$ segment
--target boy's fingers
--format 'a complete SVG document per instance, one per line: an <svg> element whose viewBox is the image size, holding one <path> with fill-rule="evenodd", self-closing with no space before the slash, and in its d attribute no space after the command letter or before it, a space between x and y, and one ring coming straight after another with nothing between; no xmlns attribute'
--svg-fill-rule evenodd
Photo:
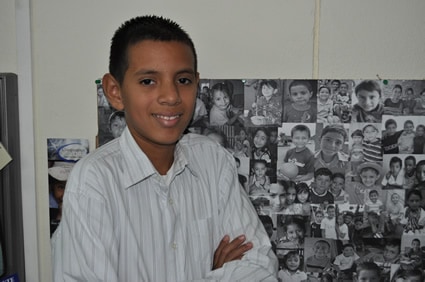
<svg viewBox="0 0 425 282"><path fill-rule="evenodd" d="M214 255L213 269L221 268L225 263L230 261L235 260L241 259L246 251L250 250L254 245L250 242L244 243L246 239L244 235L239 236L230 242L227 234L222 240L219 245Z"/></svg>

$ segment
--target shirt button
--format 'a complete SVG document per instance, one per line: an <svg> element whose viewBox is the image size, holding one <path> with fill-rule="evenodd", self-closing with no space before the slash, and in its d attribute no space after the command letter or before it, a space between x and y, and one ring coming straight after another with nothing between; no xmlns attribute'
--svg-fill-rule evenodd
<svg viewBox="0 0 425 282"><path fill-rule="evenodd" d="M170 199L168 201L170 205L174 205L172 204L174 203L172 198L168 198Z"/></svg>
<svg viewBox="0 0 425 282"><path fill-rule="evenodd" d="M172 247L175 251L177 248L177 243L173 242L175 243L172 243Z"/></svg>

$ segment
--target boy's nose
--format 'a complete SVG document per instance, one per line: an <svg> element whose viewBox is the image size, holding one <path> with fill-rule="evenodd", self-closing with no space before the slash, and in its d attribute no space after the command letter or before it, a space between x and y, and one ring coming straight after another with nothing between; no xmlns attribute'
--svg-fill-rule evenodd
<svg viewBox="0 0 425 282"><path fill-rule="evenodd" d="M178 87L175 82L169 81L171 82L163 82L160 89L158 90L160 91L159 96L159 101L161 104L163 103L172 105L177 104L181 102L181 100Z"/></svg>

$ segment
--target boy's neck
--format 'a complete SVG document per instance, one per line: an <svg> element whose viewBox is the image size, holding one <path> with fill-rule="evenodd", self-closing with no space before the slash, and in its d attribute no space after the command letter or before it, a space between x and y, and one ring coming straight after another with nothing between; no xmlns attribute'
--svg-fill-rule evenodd
<svg viewBox="0 0 425 282"><path fill-rule="evenodd" d="M300 152L304 150L305 148L306 150L306 146L302 147L301 148L299 147L295 147L295 151L298 152Z"/></svg>
<svg viewBox="0 0 425 282"><path fill-rule="evenodd" d="M299 105L301 104L292 103L293 108L294 108L299 111L304 111L310 109L311 107L310 103L306 103Z"/></svg>

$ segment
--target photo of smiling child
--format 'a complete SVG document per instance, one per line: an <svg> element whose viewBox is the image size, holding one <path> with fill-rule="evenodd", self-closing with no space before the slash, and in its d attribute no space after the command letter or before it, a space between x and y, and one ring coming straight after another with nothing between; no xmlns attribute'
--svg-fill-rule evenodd
<svg viewBox="0 0 425 282"><path fill-rule="evenodd" d="M354 106L353 104L352 115L353 121L358 122L381 123L382 117L384 110L384 106L381 99L382 92L380 82L373 80L364 80L357 84L354 91L353 100Z"/></svg>
<svg viewBox="0 0 425 282"><path fill-rule="evenodd" d="M232 105L233 85L231 81L227 81L223 82L220 82L213 85L210 92L212 105L209 114L209 120L210 126L232 125L235 124L239 117L243 112L243 110Z"/></svg>
<svg viewBox="0 0 425 282"><path fill-rule="evenodd" d="M306 217L291 215L278 215L277 219L278 225L277 224L279 240L277 244L277 249L296 249L303 248L304 244L304 238L306 234L306 227L305 225L307 221Z"/></svg>
<svg viewBox="0 0 425 282"><path fill-rule="evenodd" d="M287 93L288 100L284 101L283 122L294 122L309 123L313 123L317 122L317 105L315 99L315 90L317 85L317 81L299 80L294 80L288 84Z"/></svg>
<svg viewBox="0 0 425 282"><path fill-rule="evenodd" d="M252 103L251 116L261 116L266 117L262 125L281 125L282 121L282 96L279 89L278 81L274 80L260 80L257 84L257 94L254 103Z"/></svg>

